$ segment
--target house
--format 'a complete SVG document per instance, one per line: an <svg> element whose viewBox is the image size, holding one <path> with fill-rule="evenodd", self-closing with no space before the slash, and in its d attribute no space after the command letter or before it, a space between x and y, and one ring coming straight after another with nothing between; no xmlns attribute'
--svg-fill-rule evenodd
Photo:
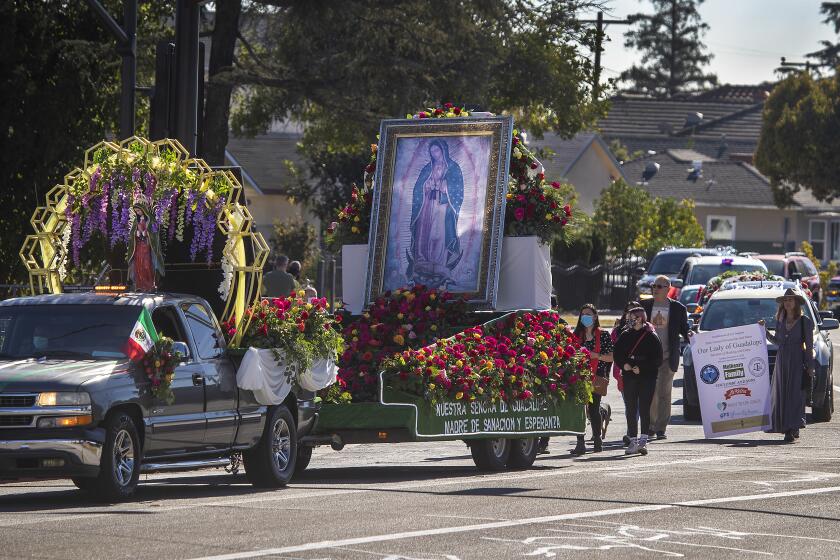
<svg viewBox="0 0 840 560"><path fill-rule="evenodd" d="M244 193L247 205L254 219L256 229L262 233L267 240L271 238L273 221L303 220L309 222L319 231L319 225L317 219L311 216L301 204L293 202L282 192L282 187L292 180L285 162L290 161L298 165L303 165L301 157L295 149L302 135L295 131L274 131L252 138L241 138L231 137L226 148L226 163L241 167Z"/></svg>
<svg viewBox="0 0 840 560"><path fill-rule="evenodd" d="M643 188L653 196L694 200L696 217L706 233L707 243L714 245L731 245L742 251L754 251L764 253L776 253L795 250L804 239L813 243L816 256L824 260L840 256L840 205L817 202L806 190L796 194L792 206L782 209L776 206L769 180L749 163L730 159L716 159L694 150L682 149L667 149L662 153L648 156L625 164L622 169L629 183Z"/></svg>
<svg viewBox="0 0 840 560"><path fill-rule="evenodd" d="M570 139L564 139L553 133L547 134L541 139L533 141L528 145L532 148L542 148L550 152L549 156L542 159L546 177L551 180L563 180L573 184L578 193L578 208L590 214L594 211L594 203L600 196L602 191L608 187L610 183L623 176L620 164L613 156L608 146L598 133L589 132L578 134Z"/></svg>

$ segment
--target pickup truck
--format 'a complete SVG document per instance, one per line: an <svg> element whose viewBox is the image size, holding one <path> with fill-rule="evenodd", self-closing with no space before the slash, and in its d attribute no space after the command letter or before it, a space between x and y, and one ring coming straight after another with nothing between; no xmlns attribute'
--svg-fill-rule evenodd
<svg viewBox="0 0 840 560"><path fill-rule="evenodd" d="M0 479L71 478L77 487L103 500L125 499L135 492L141 472L192 469L238 463L240 453L249 482L260 487L284 486L294 473L298 456L298 438L307 435L316 421L314 394L296 390L279 406L261 406L250 392L237 388L235 357L228 352L218 322L206 301L195 296L176 294L85 294L44 295L0 301ZM148 378L125 354L126 342L144 306L149 312L158 333L171 337L180 356L171 385L175 400L169 403L153 396ZM303 448L301 462L306 462L308 448Z"/></svg>

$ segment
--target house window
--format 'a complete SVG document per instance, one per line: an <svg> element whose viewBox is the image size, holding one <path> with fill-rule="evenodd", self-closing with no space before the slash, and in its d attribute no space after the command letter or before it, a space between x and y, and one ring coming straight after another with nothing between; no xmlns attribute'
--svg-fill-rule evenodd
<svg viewBox="0 0 840 560"><path fill-rule="evenodd" d="M820 260L824 260L825 256L826 220L811 220L810 224L809 241L813 248L814 256Z"/></svg>
<svg viewBox="0 0 840 560"><path fill-rule="evenodd" d="M735 241L736 220L735 216L709 215L707 218L707 236L710 241Z"/></svg>

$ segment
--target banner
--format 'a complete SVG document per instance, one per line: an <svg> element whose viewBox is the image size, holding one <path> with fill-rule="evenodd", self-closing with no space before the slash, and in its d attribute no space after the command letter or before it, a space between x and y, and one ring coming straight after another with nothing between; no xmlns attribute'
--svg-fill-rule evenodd
<svg viewBox="0 0 840 560"><path fill-rule="evenodd" d="M764 327L753 324L699 333L691 338L691 349L705 436L713 438L770 429L770 385L769 364Z"/></svg>

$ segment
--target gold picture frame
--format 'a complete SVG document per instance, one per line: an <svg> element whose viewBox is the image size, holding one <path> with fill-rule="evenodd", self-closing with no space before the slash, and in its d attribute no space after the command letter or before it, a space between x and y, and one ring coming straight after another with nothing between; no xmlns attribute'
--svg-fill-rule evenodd
<svg viewBox="0 0 840 560"><path fill-rule="evenodd" d="M369 244L370 255L365 288L365 305L390 290L421 284L463 296L472 309L494 309L496 300L513 122L509 115L450 119L403 119L382 121L374 182Z"/></svg>

